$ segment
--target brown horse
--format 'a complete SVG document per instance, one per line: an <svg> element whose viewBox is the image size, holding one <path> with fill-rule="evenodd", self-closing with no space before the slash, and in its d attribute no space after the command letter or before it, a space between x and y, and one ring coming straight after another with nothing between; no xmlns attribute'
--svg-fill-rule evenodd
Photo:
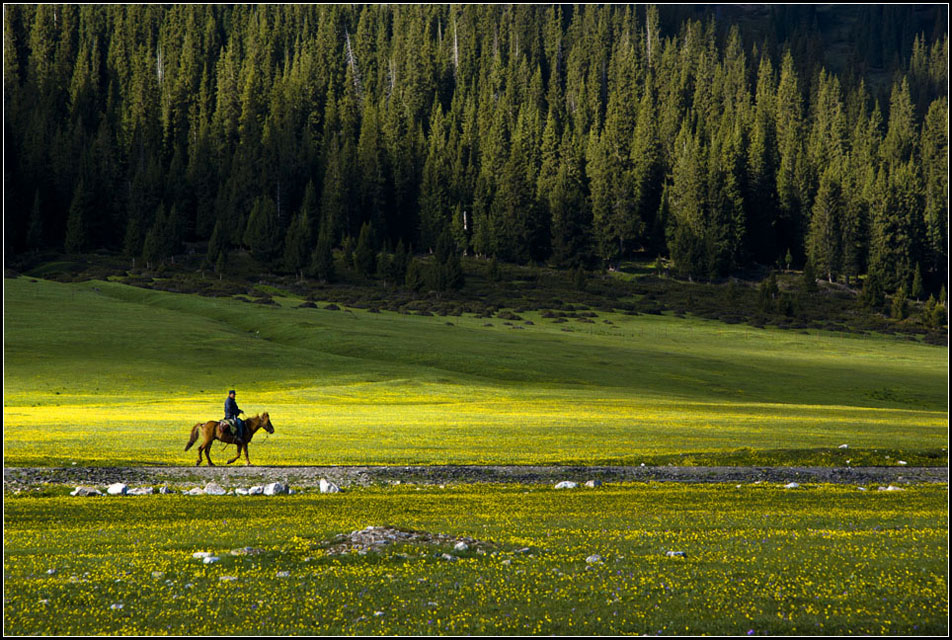
<svg viewBox="0 0 952 640"><path fill-rule="evenodd" d="M244 421L246 440L242 442L237 442L234 436L226 430L220 435L219 430L220 420L198 423L191 429L191 435L185 450L189 450L199 437L203 435L203 442L198 449L198 459L196 466L201 465L203 452L210 466L214 466L210 458L209 453L213 441L217 439L227 444L237 444L238 448L237 454L233 459L226 461L230 464L236 461L241 455L243 448L246 459L246 463L250 465L250 461L248 457L248 444L254 435L260 428L264 428L269 434L275 433L268 413L264 412L258 416L253 417Z"/></svg>

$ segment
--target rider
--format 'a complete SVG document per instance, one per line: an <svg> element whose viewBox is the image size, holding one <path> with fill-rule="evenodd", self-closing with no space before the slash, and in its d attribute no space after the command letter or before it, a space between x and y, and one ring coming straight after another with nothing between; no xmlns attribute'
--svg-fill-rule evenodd
<svg viewBox="0 0 952 640"><path fill-rule="evenodd" d="M244 423L238 416L244 413L238 406L235 399L236 394L236 390L230 390L224 406L225 414L225 420L234 419L237 426L237 437L238 441L243 441Z"/></svg>

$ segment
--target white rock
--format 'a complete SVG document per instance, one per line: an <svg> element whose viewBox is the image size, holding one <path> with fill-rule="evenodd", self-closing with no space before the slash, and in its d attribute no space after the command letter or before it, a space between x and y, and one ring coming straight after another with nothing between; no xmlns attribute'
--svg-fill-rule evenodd
<svg viewBox="0 0 952 640"><path fill-rule="evenodd" d="M219 579L220 582L227 582L236 581L238 577L234 576L220 576Z"/></svg>
<svg viewBox="0 0 952 640"><path fill-rule="evenodd" d="M173 491L166 486L163 486L159 488L158 493L163 495L175 493Z"/></svg>
<svg viewBox="0 0 952 640"><path fill-rule="evenodd" d="M450 554L445 553L441 556L443 560L449 561L451 562L456 561L459 559L457 557Z"/></svg>
<svg viewBox="0 0 952 640"><path fill-rule="evenodd" d="M594 488L602 486L602 482L599 480L590 480L585 483L586 487L590 488Z"/></svg>
<svg viewBox="0 0 952 640"><path fill-rule="evenodd" d="M261 486L252 486L248 491L248 495L262 495L265 489Z"/></svg>
<svg viewBox="0 0 952 640"><path fill-rule="evenodd" d="M667 557L686 557L686 553L682 551L667 551L666 554Z"/></svg>
<svg viewBox="0 0 952 640"><path fill-rule="evenodd" d="M125 495L128 490L128 486L123 483L115 483L110 485L107 489L107 493L110 495Z"/></svg>
<svg viewBox="0 0 952 640"><path fill-rule="evenodd" d="M204 492L207 495L225 495L226 491L221 486L214 482L210 482L205 485Z"/></svg>
<svg viewBox="0 0 952 640"><path fill-rule="evenodd" d="M861 491L866 491L868 490L864 487L858 487L858 490Z"/></svg>
<svg viewBox="0 0 952 640"><path fill-rule="evenodd" d="M152 575L152 577L156 579L160 579L165 576L165 573L160 571L153 571L151 575Z"/></svg>
<svg viewBox="0 0 952 640"><path fill-rule="evenodd" d="M79 496L81 497L96 496L103 495L97 488L84 486L77 486L74 491L69 494L72 496Z"/></svg>
<svg viewBox="0 0 952 640"><path fill-rule="evenodd" d="M286 578L290 577L290 572L288 571L281 571L277 572L276 577L281 578Z"/></svg>
<svg viewBox="0 0 952 640"><path fill-rule="evenodd" d="M192 559L202 559L212 557L213 553L205 551L199 551L201 552L196 552L192 554Z"/></svg>
<svg viewBox="0 0 952 640"><path fill-rule="evenodd" d="M340 493L340 488L336 485L322 478L320 481L320 493Z"/></svg>
<svg viewBox="0 0 952 640"><path fill-rule="evenodd" d="M785 489L793 489L800 488L799 484L795 482L791 482L784 486Z"/></svg>
<svg viewBox="0 0 952 640"><path fill-rule="evenodd" d="M196 487L195 487L190 490L186 492L185 491L185 495L203 495L204 493L203 489Z"/></svg>
<svg viewBox="0 0 952 640"><path fill-rule="evenodd" d="M586 557L586 563L591 564L599 563L603 562L603 558L598 554L594 554Z"/></svg>
<svg viewBox="0 0 952 640"><path fill-rule="evenodd" d="M275 482L269 484L264 487L263 491L264 495L268 495L270 496L287 493L287 487L283 484L279 482Z"/></svg>
<svg viewBox="0 0 952 640"><path fill-rule="evenodd" d="M897 460L897 464L903 466L907 465L907 462L903 460Z"/></svg>
<svg viewBox="0 0 952 640"><path fill-rule="evenodd" d="M217 562L221 559L216 556L209 556L203 558L203 563L206 564L212 564Z"/></svg>
<svg viewBox="0 0 952 640"><path fill-rule="evenodd" d="M902 491L905 489L891 485L887 486L889 487L881 487L881 486L877 489L880 491Z"/></svg>
<svg viewBox="0 0 952 640"><path fill-rule="evenodd" d="M570 481L562 481L555 485L554 489L573 489L578 487L577 483Z"/></svg>
<svg viewBox="0 0 952 640"><path fill-rule="evenodd" d="M124 604L122 603L113 603L110 608L114 610L120 610L124 608Z"/></svg>
<svg viewBox="0 0 952 640"><path fill-rule="evenodd" d="M249 489L240 487L235 489L235 493L236 495L245 496L249 495Z"/></svg>
<svg viewBox="0 0 952 640"><path fill-rule="evenodd" d="M150 495L154 493L153 487L138 487L136 488L130 489L127 491L127 495Z"/></svg>
<svg viewBox="0 0 952 640"><path fill-rule="evenodd" d="M837 448L844 449L848 448L848 444L842 444Z"/></svg>
<svg viewBox="0 0 952 640"><path fill-rule="evenodd" d="M469 550L469 546L466 542L462 541L458 541L454 547L455 551L465 551Z"/></svg>

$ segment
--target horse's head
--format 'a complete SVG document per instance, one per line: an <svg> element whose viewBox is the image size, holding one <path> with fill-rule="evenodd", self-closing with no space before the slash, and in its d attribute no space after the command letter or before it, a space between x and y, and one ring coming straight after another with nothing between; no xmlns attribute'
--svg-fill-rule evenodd
<svg viewBox="0 0 952 640"><path fill-rule="evenodd" d="M261 426L270 434L274 434L274 428L270 420L269 413L265 412L261 414Z"/></svg>

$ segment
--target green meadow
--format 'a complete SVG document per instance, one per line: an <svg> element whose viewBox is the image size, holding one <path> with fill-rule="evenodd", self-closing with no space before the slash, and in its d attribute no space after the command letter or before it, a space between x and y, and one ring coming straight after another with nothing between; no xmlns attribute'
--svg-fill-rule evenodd
<svg viewBox="0 0 952 640"><path fill-rule="evenodd" d="M306 634L383 635L617 635L946 635L948 628L948 485L918 485L899 492L859 491L856 486L812 485L790 491L775 485L699 485L653 482L561 491L549 487L481 485L373 487L329 495L310 493L273 497L167 495L73 498L61 490L7 497L4 537L4 631L16 635L283 635ZM399 543L362 553L329 554L326 542L355 530L386 525L411 530L470 537L487 544L460 551L451 544ZM211 565L192 557L198 551L220 559Z"/></svg>
<svg viewBox="0 0 952 640"><path fill-rule="evenodd" d="M275 289L276 306L163 292L102 281L68 284L21 277L4 281L4 441L6 466L110 465L194 465L195 451L182 451L192 424L221 417L227 389L238 389L238 404L249 416L268 411L277 432L256 437L250 448L252 463L265 465L344 464L691 464L724 462L743 464L946 464L948 425L948 349L894 337L756 328L688 317L599 312L591 321L555 322L537 312L519 313L519 319L411 315L355 309L297 308L302 300ZM234 454L215 445L211 456L220 463Z"/></svg>

